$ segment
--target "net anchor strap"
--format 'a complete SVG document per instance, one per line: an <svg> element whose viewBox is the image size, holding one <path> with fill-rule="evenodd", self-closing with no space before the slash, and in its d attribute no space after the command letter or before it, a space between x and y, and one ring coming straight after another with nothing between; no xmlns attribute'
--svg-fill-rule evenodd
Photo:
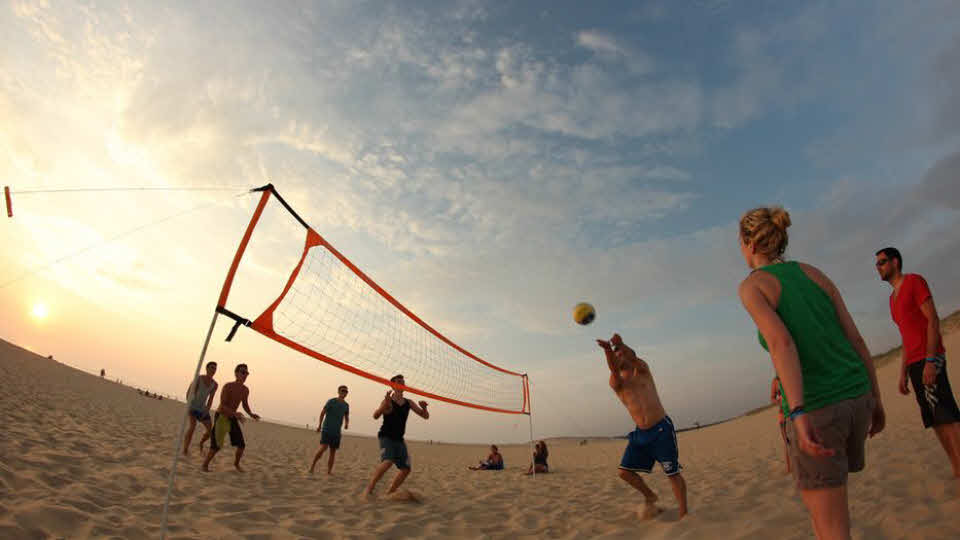
<svg viewBox="0 0 960 540"><path fill-rule="evenodd" d="M253 322L232 312L221 306L217 306L216 312L234 320L234 324L224 341L231 342L237 331L241 325L249 327Z"/></svg>

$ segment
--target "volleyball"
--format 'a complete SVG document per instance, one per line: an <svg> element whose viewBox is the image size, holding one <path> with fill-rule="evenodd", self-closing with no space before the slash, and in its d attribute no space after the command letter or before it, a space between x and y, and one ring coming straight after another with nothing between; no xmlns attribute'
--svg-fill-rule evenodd
<svg viewBox="0 0 960 540"><path fill-rule="evenodd" d="M588 303L583 302L576 305L573 310L573 317L576 323L583 325L588 325L595 319L596 313L593 306Z"/></svg>

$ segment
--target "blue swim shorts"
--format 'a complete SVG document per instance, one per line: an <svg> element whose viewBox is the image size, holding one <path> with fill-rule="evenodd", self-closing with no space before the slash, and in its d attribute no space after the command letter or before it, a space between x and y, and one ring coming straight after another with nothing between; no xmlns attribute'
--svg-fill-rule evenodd
<svg viewBox="0 0 960 540"><path fill-rule="evenodd" d="M619 468L629 471L651 473L654 462L660 463L666 476L670 476L680 473L682 468L678 460L678 448L675 429L671 419L666 415L660 422L647 429L638 428L628 435L628 444L624 452Z"/></svg>
<svg viewBox="0 0 960 540"><path fill-rule="evenodd" d="M381 451L381 462L386 461L392 461L398 469L410 469L410 462L405 441L392 439L384 436L379 436L379 444Z"/></svg>

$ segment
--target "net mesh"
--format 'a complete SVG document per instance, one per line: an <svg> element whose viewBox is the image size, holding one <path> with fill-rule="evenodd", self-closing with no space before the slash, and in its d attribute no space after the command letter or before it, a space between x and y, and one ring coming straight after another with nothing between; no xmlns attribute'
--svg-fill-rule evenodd
<svg viewBox="0 0 960 540"><path fill-rule="evenodd" d="M384 382L394 375L403 373L407 391L464 406L509 413L527 413L526 385L523 375L491 365L461 348L422 321L384 291L317 234L310 229L300 264L294 269L282 294L252 325L254 329L301 352L368 378Z"/></svg>

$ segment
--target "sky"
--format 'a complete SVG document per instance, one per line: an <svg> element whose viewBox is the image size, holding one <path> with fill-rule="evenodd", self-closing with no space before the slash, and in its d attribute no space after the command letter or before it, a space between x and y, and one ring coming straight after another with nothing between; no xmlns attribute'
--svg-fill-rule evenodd
<svg viewBox="0 0 960 540"><path fill-rule="evenodd" d="M196 364L223 280L257 199L243 190L272 183L308 223L402 303L460 345L492 363L531 375L534 436L619 436L632 430L631 419L607 386L607 370L594 340L619 332L651 366L664 406L679 426L719 421L765 404L773 369L735 292L748 271L738 251L736 222L745 209L780 204L792 213L788 257L821 267L836 283L873 353L900 344L886 304L890 288L875 275L874 251L892 244L903 252L905 269L927 277L942 316L960 308L960 87L960 9L955 2L794 3L710 1L674 2L350 2L115 2L78 4L19 1L0 3L0 179L13 190L14 217L0 223L0 337L74 366L168 394L183 394ZM370 415L386 388L295 353L245 328L227 344L228 320L216 325L207 358L220 361L222 384L237 361L250 364L251 406L264 417L294 424L315 423L323 403L341 383L351 386L352 432L371 435L378 429ZM272 207L255 234L227 306L253 318L279 294L302 248L303 229ZM430 421L411 420L407 437L468 442L518 442L529 438L530 419L436 403ZM130 187L212 188L220 191L119 191L24 193L35 190ZM595 305L598 319L588 327L574 325L570 309L581 300Z"/></svg>

